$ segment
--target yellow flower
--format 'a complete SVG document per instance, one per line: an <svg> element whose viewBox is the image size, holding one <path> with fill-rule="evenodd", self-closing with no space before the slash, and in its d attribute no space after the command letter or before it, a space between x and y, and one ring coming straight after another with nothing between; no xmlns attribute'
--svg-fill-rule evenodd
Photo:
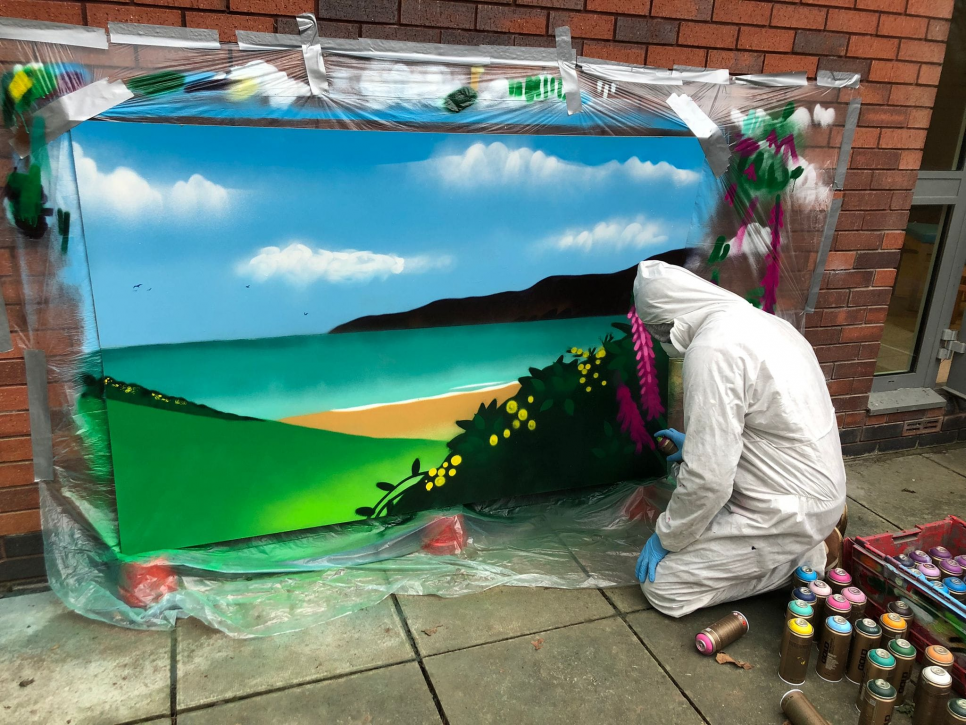
<svg viewBox="0 0 966 725"><path fill-rule="evenodd" d="M437 470L436 468L432 468L428 471L428 475L431 477L435 477L437 474Z"/></svg>
<svg viewBox="0 0 966 725"><path fill-rule="evenodd" d="M531 394L531 396L528 396L528 403L532 403L531 404L534 402L534 398Z"/></svg>
<svg viewBox="0 0 966 725"><path fill-rule="evenodd" d="M524 408L523 408L518 412L518 416L519 420L526 420L528 416L528 411Z"/></svg>
<svg viewBox="0 0 966 725"><path fill-rule="evenodd" d="M462 459L460 455L455 455L451 458L451 462L453 466L458 466L462 461Z"/></svg>
<svg viewBox="0 0 966 725"><path fill-rule="evenodd" d="M503 437L505 438L509 438L511 433L510 429L505 429L503 432Z"/></svg>
<svg viewBox="0 0 966 725"><path fill-rule="evenodd" d="M586 382L586 378L585 377L581 377L579 380L580 383L582 384Z"/></svg>
<svg viewBox="0 0 966 725"><path fill-rule="evenodd" d="M602 380L601 382L601 386L606 386L607 384L606 380Z"/></svg>
<svg viewBox="0 0 966 725"><path fill-rule="evenodd" d="M511 400L507 402L506 407L507 412L511 413L511 414L516 412L518 408L518 405L516 401L511 399Z"/></svg>
<svg viewBox="0 0 966 725"><path fill-rule="evenodd" d="M444 485L446 481L444 477L437 477L435 480L435 486L440 487Z"/></svg>
<svg viewBox="0 0 966 725"><path fill-rule="evenodd" d="M491 446L496 446L498 442L498 437L494 434L489 437L489 442Z"/></svg>
<svg viewBox="0 0 966 725"><path fill-rule="evenodd" d="M449 464L447 463L449 462L444 462L441 467L442 469L446 469Z"/></svg>
<svg viewBox="0 0 966 725"><path fill-rule="evenodd" d="M585 390L587 391L585 392L591 392L591 386L587 386Z"/></svg>
<svg viewBox="0 0 966 725"><path fill-rule="evenodd" d="M457 473L456 469L450 469L449 472L449 476L451 477L455 475Z"/></svg>
<svg viewBox="0 0 966 725"><path fill-rule="evenodd" d="M577 354L578 350L576 347L572 347L569 351L573 354Z"/></svg>
<svg viewBox="0 0 966 725"><path fill-rule="evenodd" d="M592 377L596 379L599 378L599 373L594 373Z"/></svg>
<svg viewBox="0 0 966 725"><path fill-rule="evenodd" d="M433 483L431 482L427 482L426 485L426 490L428 491L432 490L433 486Z"/></svg>
<svg viewBox="0 0 966 725"><path fill-rule="evenodd" d="M579 355L583 355L584 353L583 349L578 348L576 354Z"/></svg>
<svg viewBox="0 0 966 725"><path fill-rule="evenodd" d="M129 393L133 391L132 390L131 386L127 386L124 390L125 393Z"/></svg>
<svg viewBox="0 0 966 725"><path fill-rule="evenodd" d="M598 365L600 364L600 360L598 359L599 360L595 360L595 364Z"/></svg>
<svg viewBox="0 0 966 725"><path fill-rule="evenodd" d="M532 431L536 428L536 424L535 420L530 420L527 425L528 425L528 429Z"/></svg>
<svg viewBox="0 0 966 725"><path fill-rule="evenodd" d="M606 353L606 351L603 347L597 351L596 356L597 358L601 358L605 357Z"/></svg>
<svg viewBox="0 0 966 725"><path fill-rule="evenodd" d="M520 425L520 421L518 420L514 420L512 423L512 427L515 429L519 429Z"/></svg>

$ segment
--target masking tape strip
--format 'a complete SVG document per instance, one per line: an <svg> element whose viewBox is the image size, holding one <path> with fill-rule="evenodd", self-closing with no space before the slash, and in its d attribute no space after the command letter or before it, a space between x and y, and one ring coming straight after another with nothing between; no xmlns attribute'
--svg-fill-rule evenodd
<svg viewBox="0 0 966 725"><path fill-rule="evenodd" d="M54 100L34 114L44 120L45 138L48 143L79 124L135 96L122 81L109 82L105 78ZM30 140L15 134L10 143L21 159L30 154Z"/></svg>
<svg viewBox="0 0 966 725"><path fill-rule="evenodd" d="M577 74L576 53L572 46L572 38L570 28L566 26L556 27L555 34L557 61L564 91L568 115L580 113L582 109L579 80Z"/></svg>
<svg viewBox="0 0 966 725"><path fill-rule="evenodd" d="M121 44L202 49L221 49L217 31L197 28L188 28L117 22L108 22L111 43Z"/></svg>
<svg viewBox="0 0 966 725"><path fill-rule="evenodd" d="M770 87L803 86L808 86L807 73L803 72L778 73L774 74L752 74L739 76L735 77L735 82L743 84Z"/></svg>
<svg viewBox="0 0 966 725"><path fill-rule="evenodd" d="M673 93L667 100L668 104L698 139L704 151L714 176L718 177L727 171L730 162L731 152L720 129L700 107L687 95Z"/></svg>
<svg viewBox="0 0 966 725"><path fill-rule="evenodd" d="M672 72L672 77L679 78L684 82L696 82L728 85L731 81L730 72L726 69L710 69L690 66L674 65Z"/></svg>
<svg viewBox="0 0 966 725"><path fill-rule="evenodd" d="M859 88L861 77L858 73L835 71L819 70L816 77L816 85L824 87L834 87L841 88L845 87L852 88Z"/></svg>
<svg viewBox="0 0 966 725"><path fill-rule="evenodd" d="M816 300L819 292L834 234L838 216L842 206L842 197L832 198L816 261L816 265L812 277L804 311L808 313L814 312Z"/></svg>
<svg viewBox="0 0 966 725"><path fill-rule="evenodd" d="M669 85L678 86L683 85L683 79L674 76L671 70L636 66L595 63L591 58L588 62L580 64L581 71L589 75L608 81L653 85Z"/></svg>
<svg viewBox="0 0 966 725"><path fill-rule="evenodd" d="M24 354L28 392L28 403L34 473L34 481L52 481L54 477L51 422L48 395L46 355L43 350L27 349Z"/></svg>
<svg viewBox="0 0 966 725"><path fill-rule="evenodd" d="M305 63L307 76L312 94L318 96L326 94L328 90L328 84L322 51L319 39L317 21L312 13L304 13L297 16L297 21L300 32L300 39L303 56Z"/></svg>
<svg viewBox="0 0 966 725"><path fill-rule="evenodd" d="M9 325L5 303L3 299L2 290L0 290L0 352L10 352L13 348L13 343Z"/></svg>
<svg viewBox="0 0 966 725"><path fill-rule="evenodd" d="M236 37L239 50L248 51L281 50L297 49L301 48L301 38L295 35L236 30Z"/></svg>
<svg viewBox="0 0 966 725"><path fill-rule="evenodd" d="M839 190L843 189L851 151L861 107L861 98L853 98L850 102L847 111L840 151L833 183L833 188Z"/></svg>
<svg viewBox="0 0 966 725"><path fill-rule="evenodd" d="M101 28L80 26L42 21L26 20L14 18L0 18L0 39L34 42L40 42L100 49L108 49L108 43L105 31Z"/></svg>
<svg viewBox="0 0 966 725"><path fill-rule="evenodd" d="M320 38L323 53L330 55L340 55L378 60L445 63L449 64L479 66L496 65L519 65L552 68L558 68L556 49L503 46L459 46L365 38L359 39L342 39Z"/></svg>

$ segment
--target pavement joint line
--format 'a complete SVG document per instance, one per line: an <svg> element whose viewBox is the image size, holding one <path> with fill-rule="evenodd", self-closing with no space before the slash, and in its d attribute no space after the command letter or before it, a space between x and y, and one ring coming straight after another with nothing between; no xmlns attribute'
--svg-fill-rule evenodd
<svg viewBox="0 0 966 725"><path fill-rule="evenodd" d="M143 723L154 723L159 720L169 719L173 724L173 718L169 715L165 715L161 714L161 715L148 716L135 719L136 720L127 720L114 725L139 725Z"/></svg>
<svg viewBox="0 0 966 725"><path fill-rule="evenodd" d="M965 478L964 474L959 471L949 467L942 462L931 458L925 458L929 461L936 464L941 467L955 474ZM922 454L924 458L926 454Z"/></svg>
<svg viewBox="0 0 966 725"><path fill-rule="evenodd" d="M865 503L851 496L847 495L847 499L852 501L856 504L870 511L883 520L898 531L902 531L906 529L899 525L874 509Z"/></svg>
<svg viewBox="0 0 966 725"><path fill-rule="evenodd" d="M602 588L601 593L614 609L618 616L632 634L639 642L648 654L660 668L706 725L711 725L709 720L693 700L686 692L656 655L651 650L640 635L630 624L625 613L622 613Z"/></svg>
<svg viewBox="0 0 966 725"><path fill-rule="evenodd" d="M267 695L293 690L310 685L341 680L357 675L364 674L412 662L414 658L409 658L342 673L322 677L267 689L248 692L234 697L226 698L208 703L181 708L177 713L182 714L203 710ZM140 722L149 721L154 718L145 718L132 722ZM125 723L122 725L133 725L133 723Z"/></svg>
<svg viewBox="0 0 966 725"><path fill-rule="evenodd" d="M391 596L397 615L399 618L417 663L422 673L424 680L432 698L442 725L449 725L449 722L433 682L429 674L413 635L407 619L396 594L394 592Z"/></svg>
<svg viewBox="0 0 966 725"><path fill-rule="evenodd" d="M171 725L177 725L177 693L178 671L177 665L178 657L178 638L177 625L171 631L169 675L170 689L169 698L169 712L171 719Z"/></svg>

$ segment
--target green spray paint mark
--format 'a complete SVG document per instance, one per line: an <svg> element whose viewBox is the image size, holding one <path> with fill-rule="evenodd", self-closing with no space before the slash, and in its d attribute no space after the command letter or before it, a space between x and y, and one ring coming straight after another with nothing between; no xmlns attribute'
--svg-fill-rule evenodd
<svg viewBox="0 0 966 725"><path fill-rule="evenodd" d="M138 76L125 81L126 85L132 92L140 95L153 96L179 91L185 85L185 75L172 71L162 71L160 72Z"/></svg>
<svg viewBox="0 0 966 725"><path fill-rule="evenodd" d="M15 170L7 176L8 197L11 201L13 216L18 225L22 223L29 226L35 226L43 215L43 204L44 194L41 182L41 171L40 166L32 163L26 174Z"/></svg>
<svg viewBox="0 0 966 725"><path fill-rule="evenodd" d="M715 284L720 284L720 265L728 255L730 251L730 246L726 241L725 236L719 236L716 241L708 260L711 267L711 281Z"/></svg>
<svg viewBox="0 0 966 725"><path fill-rule="evenodd" d="M445 97L443 103L443 108L448 111L454 113L458 113L473 105L478 100L478 92L471 87L465 86L452 92Z"/></svg>
<svg viewBox="0 0 966 725"><path fill-rule="evenodd" d="M70 221L71 217L70 212L62 209L57 209L57 215L58 233L61 237L61 253L65 255L68 250L70 227Z"/></svg>
<svg viewBox="0 0 966 725"><path fill-rule="evenodd" d="M555 98L562 101L565 97L562 82L555 77L547 75L529 76L522 80L509 80L508 95L512 98L523 98L528 103Z"/></svg>

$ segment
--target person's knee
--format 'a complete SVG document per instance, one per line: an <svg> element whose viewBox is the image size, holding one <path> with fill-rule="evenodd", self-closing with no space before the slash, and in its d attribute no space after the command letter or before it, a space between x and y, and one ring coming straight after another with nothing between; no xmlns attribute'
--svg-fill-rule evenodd
<svg viewBox="0 0 966 725"><path fill-rule="evenodd" d="M690 613L697 607L689 608L686 600L682 601L680 594L672 591L672 587L667 584L661 582L659 575L654 582L646 581L641 584L642 591L649 604L661 613L674 618L678 618Z"/></svg>

